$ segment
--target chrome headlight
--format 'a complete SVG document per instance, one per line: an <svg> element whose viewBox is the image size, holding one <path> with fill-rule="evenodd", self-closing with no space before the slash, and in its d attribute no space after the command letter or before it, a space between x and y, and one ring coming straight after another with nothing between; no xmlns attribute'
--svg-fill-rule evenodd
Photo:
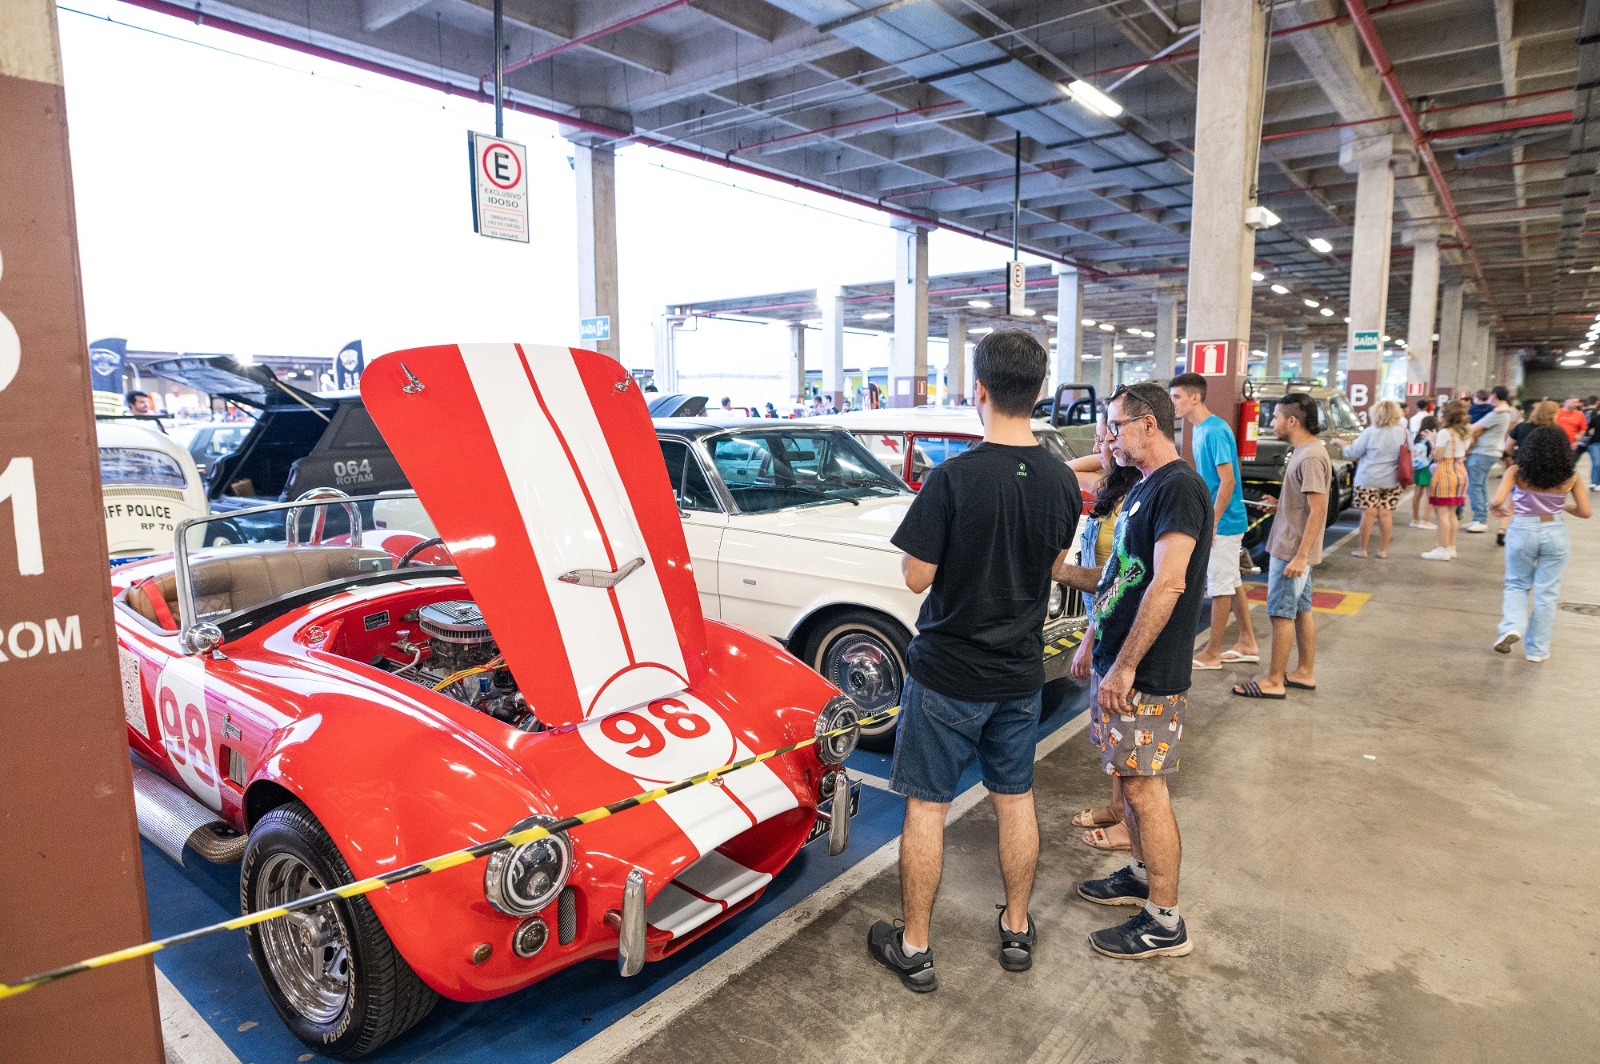
<svg viewBox="0 0 1600 1064"><path fill-rule="evenodd" d="M486 898L495 909L509 916L529 916L548 905L566 884L572 869L572 851L570 842L564 834L557 834L493 854L488 859L485 871L484 886ZM518 822L506 834L554 822L550 816L536 815Z"/></svg>
<svg viewBox="0 0 1600 1064"><path fill-rule="evenodd" d="M1050 588L1047 611L1047 616L1051 619L1059 617L1064 609L1066 598L1065 588L1059 583L1052 582Z"/></svg>
<svg viewBox="0 0 1600 1064"><path fill-rule="evenodd" d="M818 736L843 728L849 728L845 733L819 740L815 745L818 758L825 764L834 765L842 763L855 749L859 739L860 729L854 725L861 719L860 709L849 697L841 694L831 699L818 715L815 732Z"/></svg>

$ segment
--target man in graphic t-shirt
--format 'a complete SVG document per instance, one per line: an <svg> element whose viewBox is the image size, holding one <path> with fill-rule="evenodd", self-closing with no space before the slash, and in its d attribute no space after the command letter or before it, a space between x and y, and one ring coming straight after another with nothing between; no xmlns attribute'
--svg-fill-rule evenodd
<svg viewBox="0 0 1600 1064"><path fill-rule="evenodd" d="M1226 421L1210 412L1206 404L1207 379L1198 373L1185 373L1174 377L1168 386L1177 416L1193 425L1192 460L1213 498L1214 536L1207 566L1206 593L1212 600L1209 643L1193 655L1196 668L1215 669L1224 664L1259 663L1259 648L1252 625L1249 599L1243 585L1239 562L1243 538L1248 526L1236 438ZM1233 648L1222 649L1230 610L1238 621L1239 635Z"/></svg>
<svg viewBox="0 0 1600 1064"><path fill-rule="evenodd" d="M868 953L916 993L937 989L928 929L941 874L944 821L964 769L976 756L998 818L1000 863L1006 898L997 919L1000 965L1010 972L1030 969L1036 933L1028 911L1039 847L1032 783L1043 671L1043 632L1053 567L1071 546L1082 501L1075 476L1065 463L1038 444L1030 424L1031 409L1044 383L1048 356L1032 335L1015 330L990 333L977 345L974 357L975 403L984 426L984 441L932 469L892 540L901 550L904 579L912 592L928 591L909 650L891 785L908 799L899 853L904 927L878 920L869 930Z"/></svg>
<svg viewBox="0 0 1600 1064"><path fill-rule="evenodd" d="M1058 563L1056 579L1095 595L1090 621L1094 640L1089 710L1096 713L1103 771L1122 778L1123 809L1118 810L1129 829L1133 861L1106 877L1081 883L1077 894L1100 905L1141 905L1140 912L1123 924L1090 934L1090 945L1103 955L1124 958L1188 954L1193 948L1177 906L1181 846L1165 778L1178 770L1192 661L1214 528L1211 494L1202 478L1181 458L1171 440L1176 420L1171 397L1160 385L1148 382L1117 389L1108 406L1106 427L1118 465L1137 467L1143 478L1128 492L1115 527L1112 556L1102 570Z"/></svg>

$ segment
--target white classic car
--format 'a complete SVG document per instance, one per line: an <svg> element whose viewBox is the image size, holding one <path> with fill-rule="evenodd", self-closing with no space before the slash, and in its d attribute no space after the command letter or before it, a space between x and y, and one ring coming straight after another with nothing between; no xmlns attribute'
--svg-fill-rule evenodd
<svg viewBox="0 0 1600 1064"><path fill-rule="evenodd" d="M160 430L159 421L114 417L96 419L98 455L110 562L114 564L172 551L174 528L183 521L207 514L209 502L195 463L186 447Z"/></svg>
<svg viewBox="0 0 1600 1064"><path fill-rule="evenodd" d="M655 420L656 433L680 510L702 608L707 617L730 621L772 637L858 702L864 716L898 705L907 673L907 651L924 597L904 586L900 551L890 541L915 496L848 431L812 420L751 419L733 422L676 416ZM1053 587L1044 629L1046 679L1065 676L1071 655L1052 645L1082 628L1080 597L1058 584ZM376 503L374 513L378 527L407 528L431 536L431 523L410 497ZM895 724L891 721L862 733L861 745L879 750L892 746Z"/></svg>

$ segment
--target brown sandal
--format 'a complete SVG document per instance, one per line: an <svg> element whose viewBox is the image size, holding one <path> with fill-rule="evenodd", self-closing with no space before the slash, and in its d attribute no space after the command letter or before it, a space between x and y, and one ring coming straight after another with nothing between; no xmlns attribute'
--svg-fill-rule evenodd
<svg viewBox="0 0 1600 1064"><path fill-rule="evenodd" d="M1072 817L1070 822L1074 826L1085 828L1093 828L1108 827L1120 822L1113 816L1107 820L1097 820L1094 814L1101 809L1109 809L1109 807L1100 807L1096 808L1087 808Z"/></svg>
<svg viewBox="0 0 1600 1064"><path fill-rule="evenodd" d="M1084 833L1082 840L1085 845L1095 849L1114 852L1131 850L1131 842L1119 842L1112 839L1108 829L1098 827ZM1110 826L1111 831L1123 825L1118 824ZM1127 835L1125 826L1121 834Z"/></svg>

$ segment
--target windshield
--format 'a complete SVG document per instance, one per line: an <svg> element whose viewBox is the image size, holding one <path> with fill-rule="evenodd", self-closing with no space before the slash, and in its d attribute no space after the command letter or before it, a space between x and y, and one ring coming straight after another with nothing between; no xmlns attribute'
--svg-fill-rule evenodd
<svg viewBox="0 0 1600 1064"><path fill-rule="evenodd" d="M139 448L100 448L99 455L102 486L140 485L184 489L187 485L182 467L175 459L159 451Z"/></svg>
<svg viewBox="0 0 1600 1064"><path fill-rule="evenodd" d="M765 513L794 507L909 494L907 488L846 431L815 431L754 428L714 438L707 445L715 469L741 513Z"/></svg>

